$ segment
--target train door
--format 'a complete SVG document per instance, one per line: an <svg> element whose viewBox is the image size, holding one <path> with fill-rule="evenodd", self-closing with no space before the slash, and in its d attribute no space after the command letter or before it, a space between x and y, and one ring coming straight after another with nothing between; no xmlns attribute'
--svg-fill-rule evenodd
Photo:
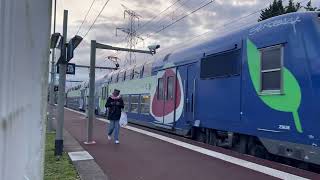
<svg viewBox="0 0 320 180"><path fill-rule="evenodd" d="M159 126L170 129L173 128L174 124L175 116L175 103L174 103L176 99L175 93L176 75L176 68L171 68L158 72L157 86L156 93L154 99L152 103L152 111L157 120L156 126Z"/></svg>
<svg viewBox="0 0 320 180"><path fill-rule="evenodd" d="M195 111L196 89L196 75L195 64L191 64L187 66L187 83L185 92L186 96L186 105L185 109L186 115L186 122L189 124L193 124L195 116Z"/></svg>
<svg viewBox="0 0 320 180"><path fill-rule="evenodd" d="M179 76L180 76L182 82L182 86L180 94L183 95L182 100L183 106L181 115L179 118L179 108L177 108L177 115L176 120L180 121L177 121L177 125L181 127L184 126L188 126L193 125L195 116L195 112L196 94L196 85L197 81L196 74L196 64L191 64L187 65L178 67ZM179 93L178 90L177 93ZM179 103L178 101L177 104Z"/></svg>
<svg viewBox="0 0 320 180"><path fill-rule="evenodd" d="M175 103L174 103L176 99L175 93L176 81L176 68L170 68L172 69L168 69L165 71L164 80L163 86L164 84L164 106L163 111L165 116L163 118L163 122L164 124L173 126L175 118L174 119L175 111Z"/></svg>

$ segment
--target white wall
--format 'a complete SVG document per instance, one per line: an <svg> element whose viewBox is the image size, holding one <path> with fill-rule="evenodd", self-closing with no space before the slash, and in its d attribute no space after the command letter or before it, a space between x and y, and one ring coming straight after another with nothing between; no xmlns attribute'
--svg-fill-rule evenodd
<svg viewBox="0 0 320 180"><path fill-rule="evenodd" d="M45 127L48 73L49 42L51 18L51 0L0 0L0 180L18 180L23 179L38 180L43 178L43 162Z"/></svg>

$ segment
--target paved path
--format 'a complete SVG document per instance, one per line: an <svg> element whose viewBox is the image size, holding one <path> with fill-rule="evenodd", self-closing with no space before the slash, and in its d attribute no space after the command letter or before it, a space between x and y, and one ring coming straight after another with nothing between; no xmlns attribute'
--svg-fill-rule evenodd
<svg viewBox="0 0 320 180"><path fill-rule="evenodd" d="M67 110L65 112L65 129L71 133L73 137L81 143L84 149L88 151L94 158L97 163L105 173L112 180L174 180L181 179L185 180L206 179L214 180L229 179L257 179L261 180L268 179L277 179L268 175L218 159L160 140L146 135L122 128L120 132L120 145L113 144L113 141L108 141L106 137L106 123L98 120L94 122L94 132L93 136L97 144L93 145L84 145L83 143L86 139L86 132L84 115ZM320 178L320 177L312 172L309 178ZM305 171L297 170L297 174L306 174Z"/></svg>

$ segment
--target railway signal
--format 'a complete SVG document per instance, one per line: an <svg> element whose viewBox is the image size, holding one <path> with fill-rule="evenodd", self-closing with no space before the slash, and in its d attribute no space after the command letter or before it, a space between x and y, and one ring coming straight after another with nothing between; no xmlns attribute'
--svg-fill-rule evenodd
<svg viewBox="0 0 320 180"><path fill-rule="evenodd" d="M55 33L51 35L51 41L50 48L52 49L56 48L58 43L59 43L61 38L61 34L59 33Z"/></svg>
<svg viewBox="0 0 320 180"><path fill-rule="evenodd" d="M75 35L69 42L67 45L67 62L68 62L72 59L74 55L74 51L76 48L81 42L83 38L81 36Z"/></svg>

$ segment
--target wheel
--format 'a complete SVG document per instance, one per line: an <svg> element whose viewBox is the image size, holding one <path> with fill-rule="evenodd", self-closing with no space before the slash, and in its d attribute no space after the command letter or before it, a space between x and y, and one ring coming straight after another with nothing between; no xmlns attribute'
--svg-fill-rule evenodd
<svg viewBox="0 0 320 180"><path fill-rule="evenodd" d="M192 138L193 140L205 143L206 138L205 136L205 132L203 132L201 128L193 127L192 130L191 135L192 133Z"/></svg>
<svg viewBox="0 0 320 180"><path fill-rule="evenodd" d="M209 144L214 145L212 146L217 146L218 142L217 134L216 134L215 130L212 130L211 132L211 136Z"/></svg>
<svg viewBox="0 0 320 180"><path fill-rule="evenodd" d="M210 135L211 137L211 133L209 129L205 129L205 142L206 144L210 144L211 139Z"/></svg>
<svg viewBox="0 0 320 180"><path fill-rule="evenodd" d="M206 129L202 128L200 128L198 132L199 132L198 137L199 139L197 140L203 143L206 143Z"/></svg>
<svg viewBox="0 0 320 180"><path fill-rule="evenodd" d="M235 146L234 149L238 152L244 154L246 154L248 151L248 137L244 135L238 135L238 140L237 144L233 145Z"/></svg>
<svg viewBox="0 0 320 180"><path fill-rule="evenodd" d="M298 165L297 164L298 168L306 170L309 170L310 169L310 165L307 163L303 162L299 162L297 163Z"/></svg>
<svg viewBox="0 0 320 180"><path fill-rule="evenodd" d="M192 127L191 130L191 139L193 140L197 140L197 129L194 127Z"/></svg>
<svg viewBox="0 0 320 180"><path fill-rule="evenodd" d="M261 145L256 145L254 146L249 150L251 155L253 155L253 156L265 159L267 158L268 153L265 148Z"/></svg>

